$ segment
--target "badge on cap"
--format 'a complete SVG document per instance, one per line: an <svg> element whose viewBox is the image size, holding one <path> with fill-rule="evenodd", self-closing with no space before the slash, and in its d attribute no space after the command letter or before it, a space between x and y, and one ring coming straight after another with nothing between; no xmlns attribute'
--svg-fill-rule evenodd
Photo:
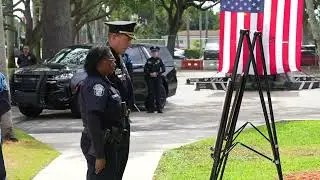
<svg viewBox="0 0 320 180"><path fill-rule="evenodd" d="M94 95L100 97L104 95L104 93L105 89L103 85L99 84L95 84L93 88L94 92Z"/></svg>

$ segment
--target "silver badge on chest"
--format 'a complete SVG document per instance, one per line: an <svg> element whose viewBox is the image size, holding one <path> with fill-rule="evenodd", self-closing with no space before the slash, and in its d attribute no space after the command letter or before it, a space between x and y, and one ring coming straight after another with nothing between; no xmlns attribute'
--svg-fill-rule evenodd
<svg viewBox="0 0 320 180"><path fill-rule="evenodd" d="M117 68L115 70L115 74L119 79L124 80L125 78L125 76L122 70L123 69Z"/></svg>
<svg viewBox="0 0 320 180"><path fill-rule="evenodd" d="M104 93L105 89L103 85L99 84L95 84L93 88L94 92L94 95L100 97L104 95Z"/></svg>
<svg viewBox="0 0 320 180"><path fill-rule="evenodd" d="M122 75L123 74L121 69L120 68L116 68L115 71L115 73L118 77L118 75Z"/></svg>

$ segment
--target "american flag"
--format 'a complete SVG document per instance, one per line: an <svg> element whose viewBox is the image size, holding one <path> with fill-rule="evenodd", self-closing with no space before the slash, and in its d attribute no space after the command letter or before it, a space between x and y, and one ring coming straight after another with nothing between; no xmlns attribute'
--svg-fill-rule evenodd
<svg viewBox="0 0 320 180"><path fill-rule="evenodd" d="M254 31L260 31L262 34L264 54L266 60L267 74L276 74L293 71L300 71L302 32L304 0L220 0L220 37L219 72L229 73L232 72L234 65L238 41L239 41L240 29L249 29L251 33L250 35L252 40ZM249 56L246 39L242 48L238 69L238 73L242 72ZM259 48L260 44L258 42L254 52L256 59L257 66L259 74L263 74L262 62ZM252 67L251 65L250 74L253 73Z"/></svg>

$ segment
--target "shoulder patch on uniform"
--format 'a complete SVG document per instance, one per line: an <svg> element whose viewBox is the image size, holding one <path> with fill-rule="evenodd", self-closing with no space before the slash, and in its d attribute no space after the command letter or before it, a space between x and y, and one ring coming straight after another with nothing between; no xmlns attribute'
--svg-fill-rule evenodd
<svg viewBox="0 0 320 180"><path fill-rule="evenodd" d="M93 87L94 93L95 96L99 96L100 97L104 95L104 93L105 89L103 85L99 84L95 84Z"/></svg>

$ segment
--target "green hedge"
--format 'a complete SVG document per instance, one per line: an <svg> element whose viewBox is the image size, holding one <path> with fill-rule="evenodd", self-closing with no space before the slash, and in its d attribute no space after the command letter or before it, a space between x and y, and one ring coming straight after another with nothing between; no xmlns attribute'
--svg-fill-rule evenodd
<svg viewBox="0 0 320 180"><path fill-rule="evenodd" d="M195 59L200 58L201 53L200 50L201 49L187 49L186 48L185 53L186 58L194 58Z"/></svg>

